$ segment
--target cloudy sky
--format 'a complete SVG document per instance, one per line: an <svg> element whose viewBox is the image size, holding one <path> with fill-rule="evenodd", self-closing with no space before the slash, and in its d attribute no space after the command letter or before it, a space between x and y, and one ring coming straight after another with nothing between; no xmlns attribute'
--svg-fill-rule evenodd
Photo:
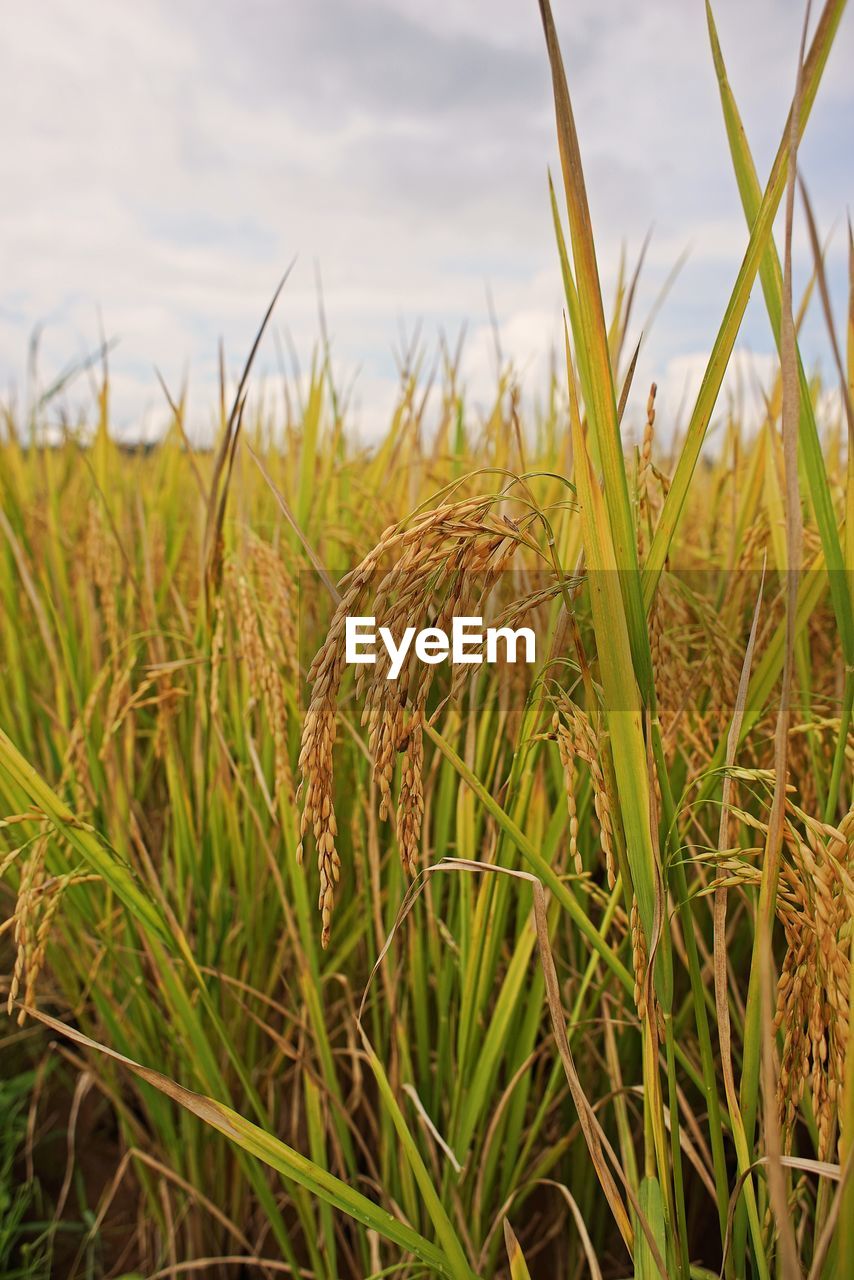
<svg viewBox="0 0 854 1280"><path fill-rule="evenodd" d="M39 325L41 383L98 342L100 327L118 342L112 356L115 423L125 431L154 430L163 416L155 365L174 389L189 369L192 419L200 429L210 420L219 336L236 371L283 267L298 255L276 317L305 362L318 333L316 268L321 270L333 355L342 377L356 375L356 412L368 432L388 404L395 382L394 348L418 320L427 343L467 322L466 372L473 400L485 396L494 367L486 291L491 291L504 343L532 392L541 379L560 313L560 286L548 207L545 169L556 162L547 65L536 0L136 0L43 0L6 7L0 57L0 114L4 179L0 216L0 399L26 400L27 343ZM637 314L638 323L682 251L691 254L646 344L640 378L659 377L671 412L712 342L747 240L731 172L701 0L553 0L581 137L604 285L612 287L621 243L635 256L649 227L655 228ZM723 48L761 175L767 175L792 91L803 7L792 0L716 0ZM828 259L839 318L844 313L846 213L854 198L854 15L845 15L810 124L801 159L823 234L833 232ZM772 346L760 298L753 302L739 342L767 370ZM827 363L818 307L803 336L808 359ZM802 226L796 244L800 276L808 270L809 251ZM270 342L258 370L273 375L278 355Z"/></svg>

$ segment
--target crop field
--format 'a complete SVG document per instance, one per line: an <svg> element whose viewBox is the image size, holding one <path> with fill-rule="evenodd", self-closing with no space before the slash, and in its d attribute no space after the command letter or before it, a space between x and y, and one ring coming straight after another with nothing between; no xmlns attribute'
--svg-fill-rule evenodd
<svg viewBox="0 0 854 1280"><path fill-rule="evenodd" d="M212 449L188 439L183 397L172 389L170 430L152 449L121 448L111 433L109 356L91 368L98 395L85 430L56 431L57 386L24 419L6 409L0 431L0 996L0 1277L170 1280L174 1277L482 1278L854 1277L854 1067L847 1042L854 991L854 735L854 250L848 330L834 335L820 236L797 186L796 155L845 4L829 0L812 23L770 177L761 185L709 15L725 130L745 217L744 254L697 399L678 423L657 423L655 390L632 379L642 325L631 267L603 302L570 95L547 0L541 0L562 165L549 194L566 302L566 346L534 409L507 363L485 416L473 412L453 349L432 361L417 347L401 358L398 402L383 438L356 445L344 396L323 341L308 377L278 399L252 397L252 355L235 392L222 391ZM763 298L780 356L757 428L720 389L751 291ZM497 644L496 662L430 661L420 637L395 651L408 627L449 631L459 616L533 634L536 653ZM807 307L825 315L836 361L824 386L802 366L797 333ZM805 297L792 297L791 237L796 209L810 234L816 266ZM350 618L388 628L373 665L347 659ZM647 421L636 442L620 426L628 403Z"/></svg>

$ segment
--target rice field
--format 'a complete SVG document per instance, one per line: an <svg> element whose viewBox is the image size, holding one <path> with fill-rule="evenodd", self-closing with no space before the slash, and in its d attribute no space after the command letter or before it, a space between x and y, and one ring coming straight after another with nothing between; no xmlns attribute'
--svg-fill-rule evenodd
<svg viewBox="0 0 854 1280"><path fill-rule="evenodd" d="M845 4L827 0L806 46L770 178L761 186L708 13L725 129L745 215L745 251L698 396L682 424L656 422L655 390L632 379L641 327L630 270L604 304L571 101L548 1L541 1L562 166L550 192L566 305L566 351L536 410L525 411L512 364L501 373L489 413L475 414L451 351L430 388L416 350L402 362L398 401L384 436L369 448L355 444L334 367L321 341L309 380L272 407L250 399L252 355L231 401L222 387L215 447L195 448L174 391L169 431L153 450L122 449L111 436L109 359L93 370L99 389L85 441L69 428L56 443L56 399L47 394L27 422L7 408L0 436L0 987L8 1015L0 1027L0 1275L11 1277L439 1277L836 1278L854 1276L854 1070L849 1053L854 903L854 485L854 252L848 331L833 337L840 396L805 373L796 338L807 306L831 315L817 229L797 190L796 156ZM407 627L449 631L455 617L477 617L536 636L535 662L430 663L414 640L391 678L389 649L370 664L347 661L346 623L370 617L399 645ZM762 294L781 357L758 430L719 391L751 290ZM805 298L792 297L791 237L796 205L809 226L816 267ZM646 426L636 443L621 426L626 403L645 407Z"/></svg>

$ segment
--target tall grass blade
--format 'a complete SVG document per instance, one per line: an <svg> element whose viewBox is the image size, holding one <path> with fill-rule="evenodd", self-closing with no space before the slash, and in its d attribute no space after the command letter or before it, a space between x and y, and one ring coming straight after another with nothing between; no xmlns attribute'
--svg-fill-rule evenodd
<svg viewBox="0 0 854 1280"><path fill-rule="evenodd" d="M644 568L644 602L650 605L684 507L691 481L755 278L766 250L785 187L792 132L790 112L764 193L751 228L747 249L710 356L686 432L673 480L665 501ZM798 141L803 135L845 5L845 0L828 0L822 13L805 63L796 121Z"/></svg>
<svg viewBox="0 0 854 1280"><path fill-rule="evenodd" d="M66 1039L112 1059L227 1138L252 1156L340 1211L374 1230L435 1270L438 1275L456 1279L461 1273L454 1270L442 1252L408 1226L351 1187L218 1101L192 1092L159 1072L131 1060L114 1050L91 1039L75 1029L37 1010L27 1009L28 1014Z"/></svg>

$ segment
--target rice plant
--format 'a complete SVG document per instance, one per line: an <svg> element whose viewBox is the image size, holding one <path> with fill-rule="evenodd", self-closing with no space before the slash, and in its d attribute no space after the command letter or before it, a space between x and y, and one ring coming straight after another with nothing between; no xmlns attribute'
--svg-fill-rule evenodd
<svg viewBox="0 0 854 1280"><path fill-rule="evenodd" d="M476 416L453 356L429 397L412 353L386 435L368 449L354 444L326 345L320 343L308 385L275 411L247 400L259 333L211 451L191 444L182 397L170 398L171 428L153 451L123 450L111 436L106 356L90 435L42 441L54 404L46 398L27 423L6 409L0 445L0 850L5 1060L30 1059L26 1163L33 1175L57 1113L65 1124L64 1177L39 1236L58 1276L532 1277L854 1276L854 1073L847 1051L852 1002L854 679L854 250L847 338L834 336L818 230L803 193L816 270L805 299L792 298L792 226L799 200L797 153L845 5L827 0L801 52L772 173L761 187L709 8L710 46L746 229L744 257L684 430L657 421L655 389L634 386L635 286L624 274L613 307L605 307L568 81L548 0L539 0L562 168L549 190L567 316L560 371L526 419L513 366L503 369L490 413ZM757 429L719 393L757 278L781 358ZM431 662L413 637L473 616L536 635L536 662ZM823 307L841 382L837 402L803 369L797 333L807 305ZM347 662L347 618L369 617L388 637L372 664ZM627 402L647 406L642 440L634 446L622 423ZM98 1142L110 1156L107 1177L86 1173ZM8 1231L11 1274L28 1273Z"/></svg>

